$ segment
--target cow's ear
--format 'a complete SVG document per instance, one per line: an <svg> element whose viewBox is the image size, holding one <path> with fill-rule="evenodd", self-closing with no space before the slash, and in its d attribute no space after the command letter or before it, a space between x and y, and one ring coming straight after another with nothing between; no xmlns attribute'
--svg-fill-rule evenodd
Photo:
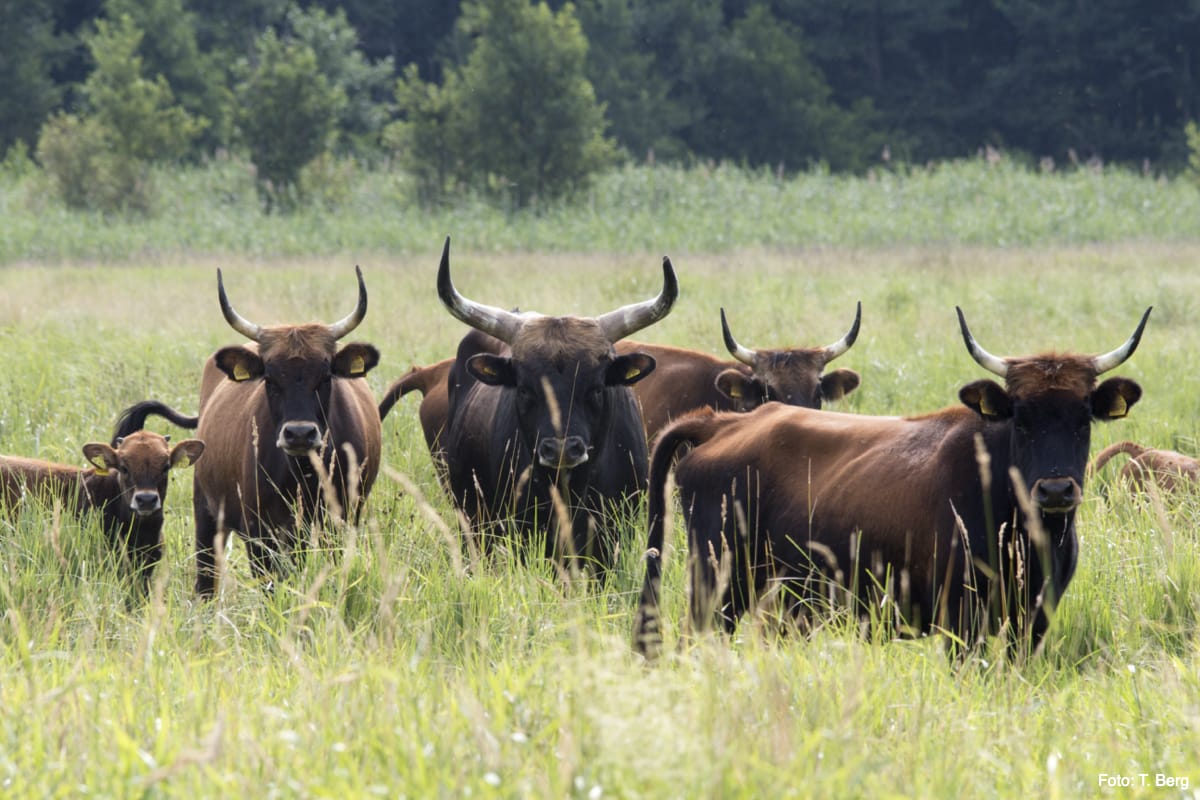
<svg viewBox="0 0 1200 800"><path fill-rule="evenodd" d="M734 367L721 371L714 380L714 386L721 394L730 399L744 404L748 401L759 402L766 395L761 383L755 378L746 374Z"/></svg>
<svg viewBox="0 0 1200 800"><path fill-rule="evenodd" d="M350 378L362 377L378 364L380 356L378 351L373 345L362 343L350 343L340 349L335 356L332 366L333 373L339 377Z"/></svg>
<svg viewBox="0 0 1200 800"><path fill-rule="evenodd" d="M244 347L238 346L230 346L218 350L214 357L216 366L232 380L236 382L240 382L261 377L265 369L261 357L256 353Z"/></svg>
<svg viewBox="0 0 1200 800"><path fill-rule="evenodd" d="M990 420L1000 420L1009 418L1012 414L1012 402L1007 392L999 385L993 381L985 379L968 384L960 389L959 396L963 403L985 419Z"/></svg>
<svg viewBox="0 0 1200 800"><path fill-rule="evenodd" d="M1115 377L1105 381L1093 392L1091 400L1092 412L1094 418L1100 421L1110 421L1124 417L1136 402L1140 399L1142 392L1140 385L1130 379Z"/></svg>
<svg viewBox="0 0 1200 800"><path fill-rule="evenodd" d="M171 467L190 467L200 458L204 451L205 445L203 441L196 439L188 439L178 443L171 450L170 461Z"/></svg>
<svg viewBox="0 0 1200 800"><path fill-rule="evenodd" d="M849 369L839 369L821 376L821 395L824 400L835 401L840 400L846 395L854 391L860 384L861 379L858 373Z"/></svg>
<svg viewBox="0 0 1200 800"><path fill-rule="evenodd" d="M115 450L108 443L92 442L84 445L82 451L87 461L93 465L98 475L106 475L110 470L119 467L119 459Z"/></svg>
<svg viewBox="0 0 1200 800"><path fill-rule="evenodd" d="M629 354L616 357L606 371L605 378L605 384L609 386L630 385L636 383L651 373L656 368L656 362L654 358L646 353L635 352Z"/></svg>
<svg viewBox="0 0 1200 800"><path fill-rule="evenodd" d="M510 358L484 353L473 355L467 360L466 367L471 375L484 384L498 386L516 386L516 376Z"/></svg>

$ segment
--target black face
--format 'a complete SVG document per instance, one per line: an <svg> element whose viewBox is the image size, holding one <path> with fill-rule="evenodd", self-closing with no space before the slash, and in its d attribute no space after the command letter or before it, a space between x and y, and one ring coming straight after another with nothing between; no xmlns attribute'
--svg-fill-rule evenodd
<svg viewBox="0 0 1200 800"><path fill-rule="evenodd" d="M640 352L601 361L597 367L588 368L578 361L562 369L544 365L525 365L509 358L487 354L476 355L468 361L468 368L477 379L486 384L509 387L514 393L520 439L535 464L551 469L567 470L580 466L591 458L597 440L605 435L610 420L613 394L641 379L653 369L654 359Z"/></svg>
<svg viewBox="0 0 1200 800"><path fill-rule="evenodd" d="M262 379L270 418L276 430L275 445L290 456L302 456L321 447L328 425L326 414L331 405L333 378L362 378L378 361L378 352L372 345L348 344L330 358L320 357L263 358L255 351L242 347L225 347L215 355L216 364L234 382Z"/></svg>
<svg viewBox="0 0 1200 800"><path fill-rule="evenodd" d="M1044 513L1064 513L1075 510L1081 500L1085 469L1090 445L1091 411L1087 398L1079 398L1068 392L1055 392L1013 404L1011 435L1013 463L1025 478L1033 500Z"/></svg>
<svg viewBox="0 0 1200 800"><path fill-rule="evenodd" d="M276 446L293 456L301 456L320 447L327 425L325 410L329 408L332 389L333 374L330 360L312 361L291 359L266 363L263 383L271 420L276 426Z"/></svg>
<svg viewBox="0 0 1200 800"><path fill-rule="evenodd" d="M1015 400L1000 386L991 380L982 380L963 386L959 396L965 404L986 420L1009 423L1012 463L1023 476L1033 501L1044 514L1064 514L1074 511L1080 502L1090 444L1090 428L1092 420L1107 421L1123 417L1141 396L1141 389L1135 382L1121 378L1110 378L1089 394L1062 389L1043 391Z"/></svg>

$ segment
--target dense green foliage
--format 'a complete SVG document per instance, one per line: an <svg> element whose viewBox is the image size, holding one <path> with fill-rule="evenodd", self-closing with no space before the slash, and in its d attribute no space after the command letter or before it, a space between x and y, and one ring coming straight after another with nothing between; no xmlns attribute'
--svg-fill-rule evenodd
<svg viewBox="0 0 1200 800"><path fill-rule="evenodd" d="M1100 775L1149 776L1150 785L1127 796L1183 796L1200 782L1200 659L1197 654L1200 498L1150 500L1133 497L1108 473L1089 483L1080 516L1081 562L1040 656L1013 664L986 650L953 662L937 639L893 642L835 619L809 637L776 637L770 612L746 622L736 638L681 644L685 553L676 527L665 588L669 656L649 671L630 654L628 636L640 578L644 520L631 518L619 565L607 590L565 583L544 565L508 556L478 563L458 545L455 518L437 485L416 419L416 400L407 397L385 421L385 469L360 526L343 529L340 557L318 552L271 596L251 580L241 544L232 546L225 589L213 604L193 601L189 475L175 474L167 504L168 555L151 601L133 604L96 526L29 504L0 524L0 783L6 796L625 797L1110 797ZM823 343L842 332L861 298L863 334L839 363L862 372L863 384L838 410L889 414L931 410L954 402L959 385L983 376L963 348L952 307L962 304L982 345L1005 355L1045 348L1106 351L1127 335L1146 305L1156 306L1140 349L1118 373L1139 381L1146 394L1127 419L1094 428L1093 451L1122 437L1197 453L1196 367L1198 246L1115 236L1098 246L1035 246L1048 231L1022 220L1006 231L1025 247L925 245L881 235L876 247L727 247L714 254L671 251L683 287L679 305L643 338L721 352L717 308L736 303L739 337L753 343ZM73 266L36 261L0 269L0 310L7 369L0 376L0 451L79 463L81 443L106 436L118 408L149 395L195 411L199 364L215 347L238 341L217 310L214 268L220 266L238 309L262 322L338 318L353 304L356 226L338 217L340 244L313 258L269 258L281 230L255 220L238 229L242 245L221 250L125 247L134 260L100 256ZM455 280L468 295L506 306L591 313L650 296L660 278L657 245L632 255L551 253L499 239L509 254L491 252L492 231L455 234ZM433 291L439 241L362 262L372 309L354 338L376 343L384 359L370 377L377 392L410 366L447 356L464 329L439 304ZM1129 189L1120 173L1055 183L1061 219L1106 216ZM891 198L891 232L920 229L949 206L922 207L920 193L860 182L858 204ZM711 206L748 201L747 176L727 171L704 186ZM1022 192L1024 175L993 170L971 187L982 192L991 180ZM608 237L605 221L595 217L565 241ZM205 213L180 205L173 225L205 228ZM681 192L688 177L665 171L638 175ZM1152 787L1159 775L1189 779L1187 792ZM178 238L208 241L197 229ZM742 191L721 202L716 190Z"/></svg>
<svg viewBox="0 0 1200 800"><path fill-rule="evenodd" d="M269 209L278 204L286 208L295 204L301 170L310 162L325 151L335 130L335 122L347 100L340 87L331 84L319 68L317 57L312 47L299 40L281 39L269 30L259 41L254 64L244 66L235 94L238 109L236 123L256 171L257 183Z"/></svg>
<svg viewBox="0 0 1200 800"><path fill-rule="evenodd" d="M475 0L253 0L249 2L182 0L43 0L0 5L0 151L22 140L32 151L42 125L59 113L85 114L84 84L98 65L86 48L99 23L131 18L137 30L154 32L137 45L147 82L165 81L179 107L205 125L187 153L194 162L231 148L249 149L250 127L282 127L278 104L248 105L236 64L258 65L268 32L291 49L299 41L313 50L324 83L345 95L324 146L377 164L394 153L423 184L430 202L485 194L524 206L585 182L613 145L634 162L729 162L792 173L818 166L859 173L883 162L914 164L965 157L989 147L1035 162L1078 165L1100 161L1173 174L1186 166L1185 125L1197 117L1200 89L1194 77L1200 38L1200 10L1194 3L1038 2L1031 0L853 0L836 4L814 0ZM471 135L442 138L447 122L460 115ZM304 105L321 105L322 81L315 81Z"/></svg>

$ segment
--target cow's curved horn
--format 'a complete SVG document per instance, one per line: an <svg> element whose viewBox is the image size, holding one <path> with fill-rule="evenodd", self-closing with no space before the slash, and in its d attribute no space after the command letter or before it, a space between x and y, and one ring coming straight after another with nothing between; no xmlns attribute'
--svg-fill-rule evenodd
<svg viewBox="0 0 1200 800"><path fill-rule="evenodd" d="M518 314L469 300L458 293L451 281L449 263L450 238L446 237L438 273L437 284L439 297L453 316L465 323L510 345L523 325L523 320Z"/></svg>
<svg viewBox="0 0 1200 800"><path fill-rule="evenodd" d="M1093 364L1098 375L1115 368L1131 357L1138 345L1149 316L1152 310L1152 306L1146 309L1137 328L1130 338L1120 347L1106 354L1094 357Z"/></svg>
<svg viewBox="0 0 1200 800"><path fill-rule="evenodd" d="M218 267L218 289L220 305L225 318L232 328L253 341L259 341L262 330L261 326L251 322L243 317L235 311L229 301L223 285L222 271Z"/></svg>
<svg viewBox="0 0 1200 800"><path fill-rule="evenodd" d="M992 355L979 346L970 332L961 308L956 306L962 334L968 350L974 359L987 370L1001 377L1005 377L1008 369L1008 364L1006 360Z"/></svg>
<svg viewBox="0 0 1200 800"><path fill-rule="evenodd" d="M663 288L656 298L638 303L630 304L597 317L596 321L610 342L615 342L662 319L670 312L678 296L678 284L670 259L664 256L663 261Z"/></svg>
<svg viewBox="0 0 1200 800"><path fill-rule="evenodd" d="M723 307L720 310L723 337L727 348L731 355L740 362L752 367L756 365L757 356L756 352L739 344L734 338L727 323L726 316Z"/></svg>
<svg viewBox="0 0 1200 800"><path fill-rule="evenodd" d="M855 342L860 329L861 317L861 301L857 301L856 316L849 331L838 341L824 348L824 353L825 363L829 362L846 352Z"/></svg>
<svg viewBox="0 0 1200 800"><path fill-rule="evenodd" d="M360 267L356 265L356 273L358 281L359 293L357 306L353 312L343 319L329 326L329 331L336 341L352 331L362 322L367 310L367 292Z"/></svg>

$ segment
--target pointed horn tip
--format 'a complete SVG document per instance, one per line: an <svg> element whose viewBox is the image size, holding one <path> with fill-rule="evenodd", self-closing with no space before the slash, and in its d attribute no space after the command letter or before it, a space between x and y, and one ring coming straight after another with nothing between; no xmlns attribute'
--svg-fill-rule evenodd
<svg viewBox="0 0 1200 800"><path fill-rule="evenodd" d="M860 331L862 310L862 301L858 300L856 304L856 315L851 327L846 337L847 346L854 344Z"/></svg>

